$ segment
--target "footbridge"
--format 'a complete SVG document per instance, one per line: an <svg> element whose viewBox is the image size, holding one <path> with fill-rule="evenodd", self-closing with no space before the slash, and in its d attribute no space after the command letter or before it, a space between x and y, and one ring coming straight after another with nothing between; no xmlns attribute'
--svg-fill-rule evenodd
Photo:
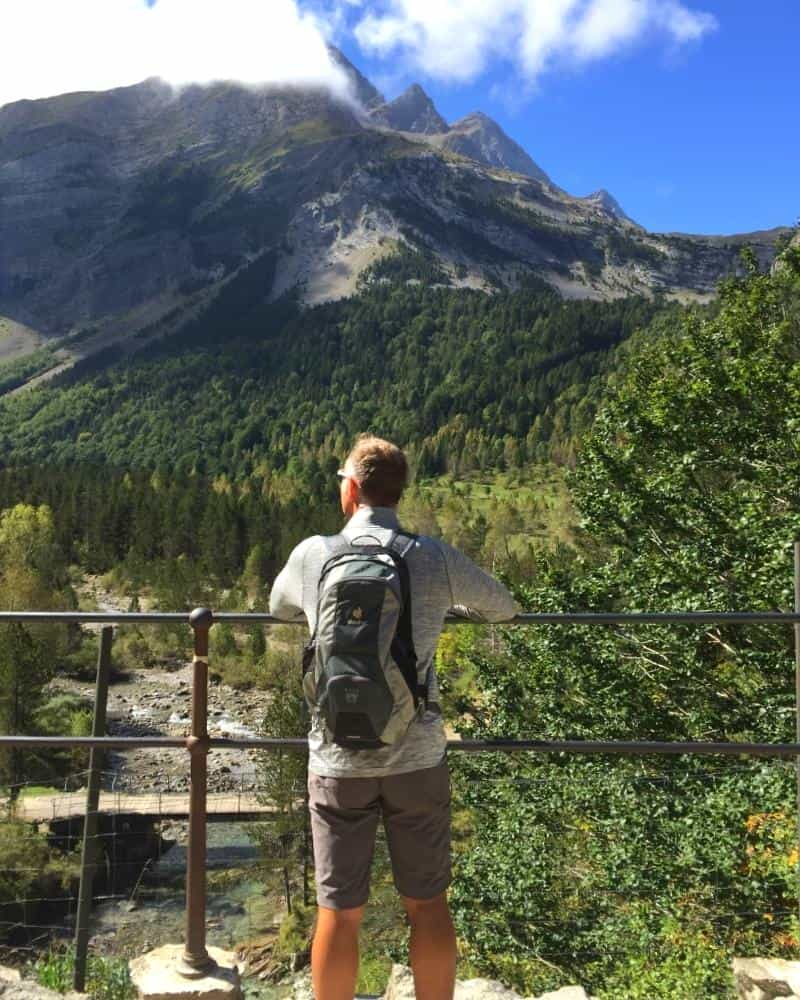
<svg viewBox="0 0 800 1000"><path fill-rule="evenodd" d="M207 820L266 818L273 809L245 793L208 792L208 752L217 749L308 754L308 738L263 736L231 739L208 734L209 632L216 623L268 627L279 623L270 615L258 612L214 612L198 607L187 616L184 612L108 613L104 612L0 611L0 622L29 623L52 622L101 625L92 736L52 736L0 735L0 748L41 753L48 749L90 749L89 780L86 792L25 796L15 806L20 817L44 823L83 817L81 875L75 920L75 990L85 989L93 884L97 868L94 850L99 817L121 815L142 817L146 823L162 818L188 819L189 834L186 852L186 931L183 952L178 948L171 960L174 972L192 981L214 969L214 960L207 947ZM711 755L742 759L745 755L800 761L800 541L794 544L794 611L652 611L621 612L591 611L523 613L504 624L508 627L579 626L647 626L752 625L793 628L795 640L796 741L787 743L728 740L621 740L505 738L449 740L449 750L460 753L622 755ZM113 626L186 623L193 632L193 651L190 736L182 737L154 735L127 737L105 736ZM188 755L189 792L101 792L101 756L104 752L146 749L184 749ZM447 625L465 624L469 619L448 619ZM800 803L800 766L797 775Z"/></svg>
<svg viewBox="0 0 800 1000"><path fill-rule="evenodd" d="M178 820L190 818L190 797L188 792L101 792L96 812L100 815L117 816L137 816L153 820L166 819ZM83 818L86 813L87 792L85 788L73 792L53 793L21 797L13 806L13 815L17 819L32 823L49 823ZM207 818L209 822L259 821L271 818L275 812L274 806L260 802L254 794L245 792L207 793Z"/></svg>

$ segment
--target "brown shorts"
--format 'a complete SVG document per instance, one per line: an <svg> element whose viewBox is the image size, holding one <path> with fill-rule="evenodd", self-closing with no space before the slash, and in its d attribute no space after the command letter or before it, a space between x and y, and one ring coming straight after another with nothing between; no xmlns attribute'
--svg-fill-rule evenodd
<svg viewBox="0 0 800 1000"><path fill-rule="evenodd" d="M397 890L404 896L416 899L430 899L445 891L450 882L450 783L447 762L436 767L383 777L334 778L308 773L309 802L314 851L318 902L320 906L338 910L358 907L366 903L378 820L382 816Z"/></svg>

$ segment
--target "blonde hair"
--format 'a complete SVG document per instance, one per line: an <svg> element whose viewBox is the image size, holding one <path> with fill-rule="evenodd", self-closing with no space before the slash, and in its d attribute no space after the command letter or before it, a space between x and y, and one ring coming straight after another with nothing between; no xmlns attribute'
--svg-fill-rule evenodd
<svg viewBox="0 0 800 1000"><path fill-rule="evenodd" d="M347 459L360 486L363 498L374 506L395 506L399 501L408 479L408 464L403 451L393 443L370 434L364 434L357 439Z"/></svg>

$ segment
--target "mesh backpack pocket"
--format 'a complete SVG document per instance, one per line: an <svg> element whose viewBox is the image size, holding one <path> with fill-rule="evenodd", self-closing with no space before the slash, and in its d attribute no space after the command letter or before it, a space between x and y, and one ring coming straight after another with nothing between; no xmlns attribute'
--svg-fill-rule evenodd
<svg viewBox="0 0 800 1000"><path fill-rule="evenodd" d="M316 629L304 660L304 692L312 712L323 722L327 740L352 749L370 749L392 744L402 737L417 714L425 690L419 687L411 626L410 589L407 568L395 544L398 536L395 532L387 544L353 544L341 538L321 571L318 588ZM406 550L415 542L410 535Z"/></svg>

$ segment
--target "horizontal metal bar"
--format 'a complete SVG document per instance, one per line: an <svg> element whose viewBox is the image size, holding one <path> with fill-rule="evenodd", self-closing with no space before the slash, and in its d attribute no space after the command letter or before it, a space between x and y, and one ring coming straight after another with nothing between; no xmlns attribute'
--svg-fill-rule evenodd
<svg viewBox="0 0 800 1000"><path fill-rule="evenodd" d="M800 756L800 743L775 744L771 743L692 741L639 741L529 740L496 739L492 740L449 740L447 746L450 751L471 753L484 752L507 752L643 755L651 754L752 756L791 757ZM14 746L29 749L55 747L101 747L107 749L162 748L187 748L187 739L168 737L69 737L1 736L0 747ZM248 738L234 739L215 737L208 740L210 749L242 750L253 749L305 752L309 749L307 738Z"/></svg>
<svg viewBox="0 0 800 1000"><path fill-rule="evenodd" d="M448 751L471 753L486 752L514 752L643 755L649 754L755 756L795 757L800 754L800 743L785 744L700 741L647 741L519 740L509 739L475 740L448 740ZM244 739L210 738L210 748L233 749L238 748L301 751L307 750L307 739L249 738Z"/></svg>
<svg viewBox="0 0 800 1000"><path fill-rule="evenodd" d="M731 612L697 611L695 612L635 612L617 613L595 612L547 613L526 613L518 615L507 624L518 625L555 624L600 625L647 624L789 624L800 623L800 612ZM448 619L449 624L460 619Z"/></svg>
<svg viewBox="0 0 800 1000"><path fill-rule="evenodd" d="M520 740L465 740L448 742L448 749L471 753L488 751L503 752L522 752L593 754L644 755L655 754L682 755L705 755L794 757L800 753L800 743L784 744L702 741L588 741L572 740L550 741Z"/></svg>
<svg viewBox="0 0 800 1000"><path fill-rule="evenodd" d="M189 613L169 613L163 612L137 613L121 612L117 613L99 612L15 612L1 611L0 622L32 622L89 623L116 624L179 623L189 625Z"/></svg>
<svg viewBox="0 0 800 1000"><path fill-rule="evenodd" d="M187 748L187 738L173 737L112 737L24 736L6 736L0 736L0 748L12 746L28 749L60 748L77 747L112 749L162 748Z"/></svg>
<svg viewBox="0 0 800 1000"><path fill-rule="evenodd" d="M784 612L770 611L748 612L693 611L689 612L594 612L522 613L498 625L565 625L684 624L691 625L714 624L800 624L800 612ZM18 612L0 611L0 622L44 622L122 624L146 624L189 623L189 613L161 612ZM266 613L217 612L213 619L215 623L305 626L305 621L286 622ZM482 624L460 617L451 616L446 619L446 625Z"/></svg>

